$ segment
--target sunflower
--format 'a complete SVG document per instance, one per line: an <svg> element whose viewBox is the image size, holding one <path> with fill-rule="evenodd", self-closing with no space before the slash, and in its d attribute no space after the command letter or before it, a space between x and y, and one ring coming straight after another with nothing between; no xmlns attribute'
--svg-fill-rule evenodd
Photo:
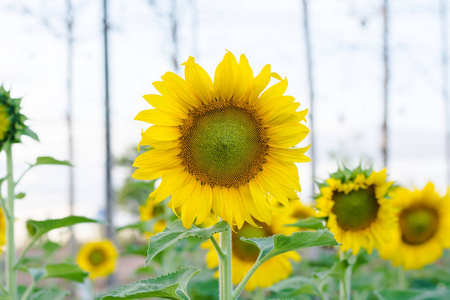
<svg viewBox="0 0 450 300"><path fill-rule="evenodd" d="M77 262L82 269L90 273L89 277L93 279L98 277L107 276L114 272L117 257L118 253L115 247L110 240L104 240L103 241L93 242L85 244L80 250L77 258Z"/></svg>
<svg viewBox="0 0 450 300"><path fill-rule="evenodd" d="M153 219L160 218L164 213L164 208L161 204L157 204L152 200L148 199L145 204L139 207L140 217L141 221L149 221ZM152 236L157 233L162 232L167 225L165 219L157 219L152 226L153 231L144 233L148 237Z"/></svg>
<svg viewBox="0 0 450 300"><path fill-rule="evenodd" d="M6 222L3 210L0 207L0 247L4 246L6 242ZM1 254L1 250L0 248L0 252Z"/></svg>
<svg viewBox="0 0 450 300"><path fill-rule="evenodd" d="M17 143L21 142L21 136L26 135L38 141L37 135L27 127L24 123L27 119L24 115L20 113L20 108L21 98L11 98L10 91L6 91L4 87L0 85L0 150L2 149L6 142Z"/></svg>
<svg viewBox="0 0 450 300"><path fill-rule="evenodd" d="M245 223L240 230L232 233L232 272L233 284L239 284L256 261L259 254L259 249L254 245L240 240L241 237L248 238L253 238L268 237L277 234L284 234L289 235L298 230L293 227L285 227L274 224L291 224L295 221L285 213L274 213L271 226L261 222L256 222L259 227L255 227L249 223ZM257 288L263 288L271 286L280 281L289 277L293 270L291 265L290 260L299 261L301 256L295 251L291 251L274 257L266 261L258 268L245 286L246 290L251 291ZM219 261L217 254L211 242L207 241L201 246L209 250L206 257L207 265L210 269L218 267Z"/></svg>
<svg viewBox="0 0 450 300"><path fill-rule="evenodd" d="M450 241L449 237L450 227L450 198L448 193L443 197L436 192L433 183L428 183L423 190L417 190L410 191L403 188L396 189L392 194L392 204L398 217L398 224L393 233L393 241L380 249L380 255L385 259L391 259L395 266L401 265L405 269L420 269L426 265L434 262L442 256L444 248L450 247Z"/></svg>
<svg viewBox="0 0 450 300"><path fill-rule="evenodd" d="M143 133L139 146L146 145L152 148L136 158L134 166L138 168L132 176L137 179L148 180L162 177L162 183L149 197L157 203L171 196L169 207L180 212L184 227L202 223L212 213L240 229L246 222L254 225L253 219L266 223L271 223L272 212L269 195L287 207L290 199L298 199L296 191L300 191L298 172L295 162L306 162L310 160L304 154L308 148L293 148L305 138L309 132L308 128L299 122L305 121L307 110L295 111L299 106L292 96L286 96L287 80L272 72L269 64L255 77L245 56L241 55L239 64L232 53L227 52L216 70L213 82L205 70L190 57L185 64L185 80L173 73L168 72L154 86L162 95L144 95L145 100L156 109L142 110L135 119L154 124ZM280 82L266 89L272 76Z"/></svg>
<svg viewBox="0 0 450 300"><path fill-rule="evenodd" d="M317 199L317 206L323 215L328 216L327 226L334 235L337 241L342 244L341 251L347 251L351 248L354 255L358 254L361 247L367 250L370 255L374 247L378 248L384 244L390 241L390 236L391 228L395 226L396 220L391 206L387 197L387 194L392 185L392 182L386 182L386 169L379 172L375 172L370 170L364 170L359 167L352 171L346 168L340 169L321 185L320 183L320 194Z"/></svg>

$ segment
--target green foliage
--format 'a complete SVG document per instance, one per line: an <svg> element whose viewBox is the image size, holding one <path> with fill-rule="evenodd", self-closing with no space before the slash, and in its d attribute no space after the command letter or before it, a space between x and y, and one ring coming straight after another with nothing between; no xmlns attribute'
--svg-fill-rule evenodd
<svg viewBox="0 0 450 300"><path fill-rule="evenodd" d="M139 299L153 297L178 300L186 300L190 299L187 292L187 285L192 276L199 272L199 269L192 267L187 267L178 271L155 278L142 280L119 288L99 298L103 300L128 299Z"/></svg>
<svg viewBox="0 0 450 300"><path fill-rule="evenodd" d="M322 229L324 230L296 232L289 236L283 235L276 235L265 238L249 238L251 239L241 238L241 240L255 245L261 250L257 262L262 263L275 256L288 252L297 250L303 248L322 246L334 246L338 244L333 235L328 229Z"/></svg>
<svg viewBox="0 0 450 300"><path fill-rule="evenodd" d="M311 229L316 230L325 228L325 223L323 219L312 217L307 217L309 218L299 219L296 223L285 225L283 226L290 227L298 227L304 229Z"/></svg>
<svg viewBox="0 0 450 300"><path fill-rule="evenodd" d="M295 297L297 297L303 294L318 296L322 293L316 288L316 284L312 278L300 277L292 277L275 284L267 289L269 291L274 294L271 298L286 299L284 298L295 299L299 299Z"/></svg>
<svg viewBox="0 0 450 300"><path fill-rule="evenodd" d="M435 290L431 291L409 290L384 290L380 291L376 291L370 296L369 300L441 300L450 298L450 290Z"/></svg>
<svg viewBox="0 0 450 300"><path fill-rule="evenodd" d="M54 229L73 226L74 225L82 223L99 223L99 221L80 216L70 216L65 218L57 219L51 219L42 221L30 220L27 221L27 228L30 235L37 238L50 231Z"/></svg>
<svg viewBox="0 0 450 300"><path fill-rule="evenodd" d="M58 264L50 264L45 267L45 274L43 279L50 278L61 278L78 282L83 282L84 280L89 274L81 269L78 265L74 264L64 263L60 263Z"/></svg>
<svg viewBox="0 0 450 300"><path fill-rule="evenodd" d="M32 167L40 165L59 165L72 166L72 164L70 162L66 161L58 160L54 158L46 156L44 157L39 157L37 158L35 163L30 166Z"/></svg>
<svg viewBox="0 0 450 300"><path fill-rule="evenodd" d="M50 300L48 299L55 300L64 300L66 296L70 294L69 291L62 290L54 288L49 288L47 289L42 289L37 291L31 295L29 299L32 300Z"/></svg>
<svg viewBox="0 0 450 300"><path fill-rule="evenodd" d="M187 229L183 227L181 220L177 220L171 224L162 232L150 238L149 247L148 247L146 264L153 259L156 255L175 243L180 240L190 237L195 237L199 238L204 241L210 239L213 235L222 231L226 230L228 225L225 221L221 221L212 226L208 228L198 228L195 226L190 227L192 228Z"/></svg>

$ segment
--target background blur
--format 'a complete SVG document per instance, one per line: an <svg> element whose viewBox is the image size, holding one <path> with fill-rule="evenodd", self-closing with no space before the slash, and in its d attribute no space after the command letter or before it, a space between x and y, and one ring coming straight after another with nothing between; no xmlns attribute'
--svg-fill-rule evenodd
<svg viewBox="0 0 450 300"><path fill-rule="evenodd" d="M337 169L337 162L344 161L355 167L361 160L382 169L382 129L385 96L388 101L388 170L390 178L408 186L422 186L431 179L443 193L446 187L445 127L447 74L446 45L448 37L446 0L427 0L389 1L386 28L382 0L317 0L306 2L309 10L305 11L305 3L300 0L265 1L145 0L109 0L109 66L111 115L111 148L114 159L132 154L140 139L140 132L149 125L134 120L135 114L149 106L141 95L156 92L152 85L168 70L184 75L181 65L190 55L212 75L227 48L237 56L244 52L256 74L267 63L272 64L272 70L289 79L288 94L294 96L303 108L311 108L310 86L314 93L314 123L316 176L322 178ZM1 0L0 5L0 81L12 90L13 96L23 97L23 112L30 118L29 125L41 138L40 144L24 137L24 144L15 147L17 174L38 156L47 155L60 159L69 159L67 114L68 110L68 79L72 82L72 99L74 186L75 214L103 219L105 212L105 111L102 1L76 0ZM18 220L64 217L69 214L69 172L67 168L52 166L35 168L18 189L27 193L27 197L17 203ZM312 201L311 163L299 165L303 201ZM113 188L118 191L130 173L127 168L115 166L112 173ZM129 213L115 209L116 226L127 224L130 218ZM88 240L99 233L78 226L78 238ZM68 49L68 36L72 17L73 56ZM307 46L308 34L310 39L311 77L309 82ZM73 73L68 70L69 60L73 59ZM1 167L6 170L5 160L2 156Z"/></svg>

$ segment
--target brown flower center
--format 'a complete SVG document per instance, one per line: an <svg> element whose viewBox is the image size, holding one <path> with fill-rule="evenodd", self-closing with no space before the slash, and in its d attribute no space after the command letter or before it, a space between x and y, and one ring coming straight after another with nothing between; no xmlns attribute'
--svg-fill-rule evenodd
<svg viewBox="0 0 450 300"><path fill-rule="evenodd" d="M402 235L402 239L406 244L413 245L417 245L425 243L429 240L434 236L438 229L438 225L439 217L437 211L433 208L422 206L416 206L404 210L400 213L399 218L399 222Z"/></svg>

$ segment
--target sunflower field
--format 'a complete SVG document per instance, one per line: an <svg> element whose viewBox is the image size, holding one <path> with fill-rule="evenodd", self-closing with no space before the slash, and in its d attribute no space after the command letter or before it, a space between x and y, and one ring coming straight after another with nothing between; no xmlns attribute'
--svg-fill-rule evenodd
<svg viewBox="0 0 450 300"><path fill-rule="evenodd" d="M450 300L450 149L449 8L447 0L398 2L390 0L346 1L319 0L245 1L167 0L73 0L57 1L5 0L0 7L0 142L0 300L90 300L153 299L198 300Z"/></svg>

